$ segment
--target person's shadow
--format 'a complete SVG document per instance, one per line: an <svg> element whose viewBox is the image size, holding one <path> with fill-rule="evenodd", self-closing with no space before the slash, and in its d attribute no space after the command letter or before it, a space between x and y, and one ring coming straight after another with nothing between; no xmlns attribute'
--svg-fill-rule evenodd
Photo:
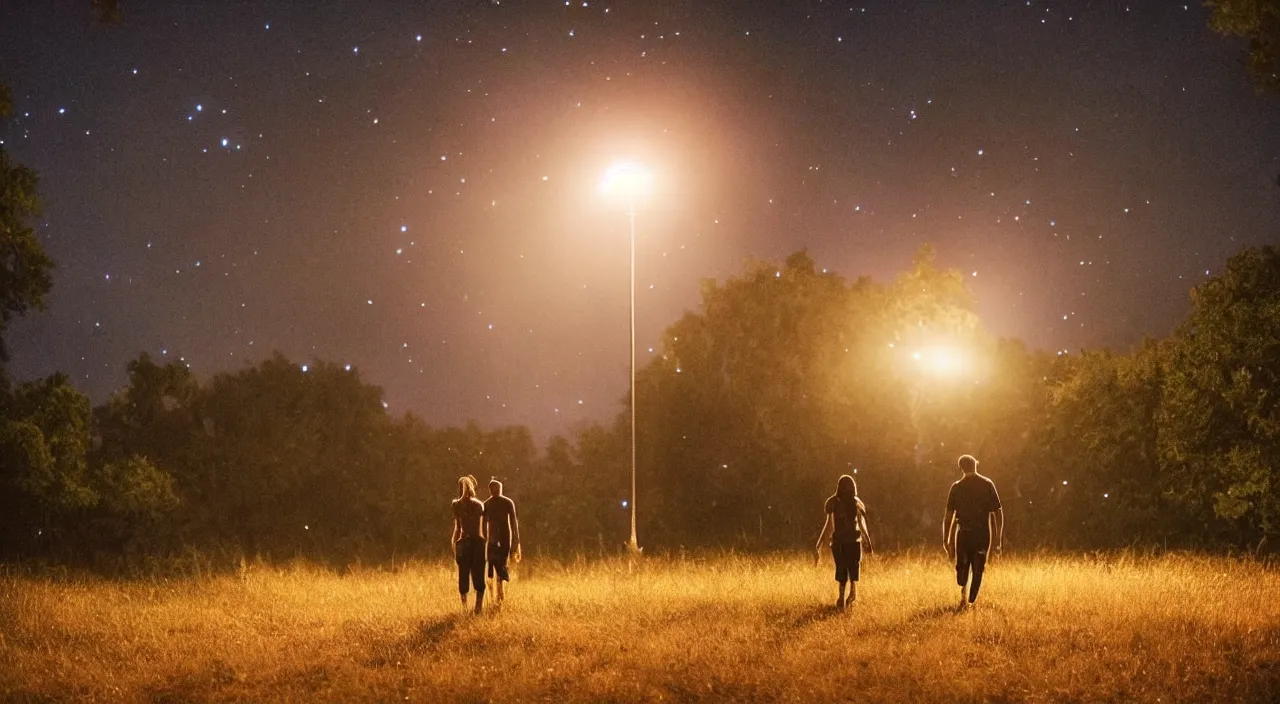
<svg viewBox="0 0 1280 704"><path fill-rule="evenodd" d="M935 620L946 617L957 615L959 612L956 606L939 605L935 605L918 610L908 618L908 622L917 622Z"/></svg>
<svg viewBox="0 0 1280 704"><path fill-rule="evenodd" d="M433 650L460 625L464 618L464 614L455 612L444 615L422 622L406 641L405 646L409 652L417 654Z"/></svg>
<svg viewBox="0 0 1280 704"><path fill-rule="evenodd" d="M465 615L461 613L453 613L422 621L407 637L387 642L374 643L372 655L365 663L366 667L379 668L394 664L398 666L410 655L421 655L433 651L463 622Z"/></svg>
<svg viewBox="0 0 1280 704"><path fill-rule="evenodd" d="M792 624L793 628L801 628L834 618L846 613L846 610L837 607L831 604L815 604L804 609L795 619Z"/></svg>

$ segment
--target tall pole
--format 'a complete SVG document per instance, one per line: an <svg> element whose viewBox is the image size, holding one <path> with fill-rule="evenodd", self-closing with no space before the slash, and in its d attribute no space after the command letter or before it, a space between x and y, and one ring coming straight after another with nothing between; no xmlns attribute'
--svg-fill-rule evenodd
<svg viewBox="0 0 1280 704"><path fill-rule="evenodd" d="M918 381L912 386L910 398L910 408L912 425L916 433L916 440L914 451L915 466L918 470L922 464L923 458L925 440L920 417L920 412L922 401L922 393Z"/></svg>
<svg viewBox="0 0 1280 704"><path fill-rule="evenodd" d="M638 550L636 523L636 417L637 412L635 350L636 327L635 322L635 261L636 239L636 210L634 200L631 201L629 210L630 228L630 385L631 437L631 493L630 538L629 547L632 552Z"/></svg>

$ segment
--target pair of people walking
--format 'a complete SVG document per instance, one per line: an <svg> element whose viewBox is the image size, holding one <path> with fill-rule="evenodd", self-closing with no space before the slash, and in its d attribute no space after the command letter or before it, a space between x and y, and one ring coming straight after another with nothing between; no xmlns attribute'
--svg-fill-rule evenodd
<svg viewBox="0 0 1280 704"><path fill-rule="evenodd" d="M977 472L977 459L967 454L960 457L957 464L963 476L951 486L943 522L944 547L949 558L954 560L960 595L959 609L969 608L977 599L994 533L994 549L999 555L1003 541L1003 510L993 481ZM873 551L866 520L866 506L857 494L857 487L852 475L843 475L838 480L836 493L827 499L824 507L826 518L815 552L815 566L819 561L823 545L829 545L835 564L835 578L839 585L836 608L850 606L856 599L864 541L868 553Z"/></svg>
<svg viewBox="0 0 1280 704"><path fill-rule="evenodd" d="M459 477L459 497L452 502L454 522L452 537L458 573L458 587L463 608L467 608L469 587L475 589L474 613L481 614L486 592L485 569L487 564L490 578L496 578L496 601L501 604L505 596L505 583L509 581L508 559L521 560L521 549L519 525L514 501L503 494L503 484L495 478L488 483L490 497L482 503L476 496L476 480L470 476Z"/></svg>

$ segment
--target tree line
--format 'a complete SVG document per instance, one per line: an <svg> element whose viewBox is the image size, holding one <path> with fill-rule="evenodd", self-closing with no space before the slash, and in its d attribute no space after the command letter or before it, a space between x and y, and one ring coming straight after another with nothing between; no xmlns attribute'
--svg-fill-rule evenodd
<svg viewBox="0 0 1280 704"><path fill-rule="evenodd" d="M971 451L1002 488L1011 546L1078 549L1157 544L1175 547L1263 549L1276 532L1280 496L1272 482L1280 460L1280 251L1270 247L1242 250L1221 273L1192 290L1190 313L1171 335L1122 352L1048 354L986 333L961 274L938 267L925 247L909 271L884 284L819 270L803 251L781 263L749 262L740 275L703 284L701 305L665 330L663 351L638 372L639 536L650 550L726 547L763 551L809 546L819 526L821 503L841 473L854 474L882 545L903 546L934 539L957 455ZM393 418L357 369L325 362L298 363L277 355L239 371L201 380L182 362L160 363L145 354L128 364L128 385L97 409L62 376L0 386L0 557L137 569L195 552L229 564L242 557L379 562L448 552L449 501L458 475L502 478L521 508L526 541L533 552L593 554L620 551L628 532L630 414L537 447L527 428L431 427L412 414Z"/></svg>

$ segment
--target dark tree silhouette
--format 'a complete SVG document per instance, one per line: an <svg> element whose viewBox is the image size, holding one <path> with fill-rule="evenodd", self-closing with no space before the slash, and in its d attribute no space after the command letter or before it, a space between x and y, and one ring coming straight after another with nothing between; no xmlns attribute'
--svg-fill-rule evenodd
<svg viewBox="0 0 1280 704"><path fill-rule="evenodd" d="M1280 0L1207 0L1206 5L1211 11L1209 23L1214 30L1224 35L1244 38L1248 43L1246 67L1258 91L1273 92L1280 91Z"/></svg>

